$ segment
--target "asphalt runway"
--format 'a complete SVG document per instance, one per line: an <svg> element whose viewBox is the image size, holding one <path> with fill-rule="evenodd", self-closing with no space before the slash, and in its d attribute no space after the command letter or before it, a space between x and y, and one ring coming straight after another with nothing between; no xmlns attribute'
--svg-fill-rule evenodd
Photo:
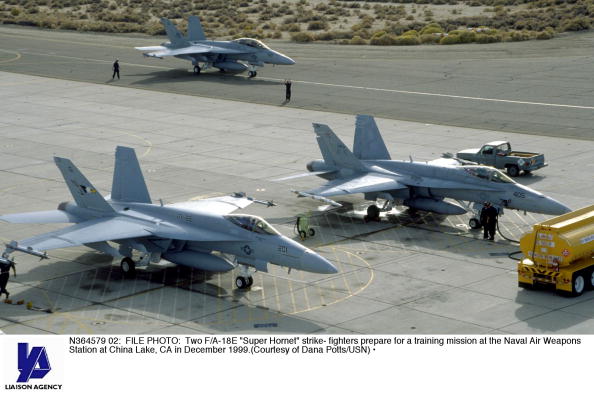
<svg viewBox="0 0 594 394"><path fill-rule="evenodd" d="M564 298L547 291L529 291L517 288L516 262L506 256L518 246L499 237L496 242L483 241L481 233L467 229L469 215L442 217L430 214L412 215L407 211L396 211L380 223L363 223L365 205L357 195L339 200L353 208L347 212L321 211L315 201L297 198L288 190L312 188L323 182L311 176L278 183L272 180L304 171L306 162L320 157L311 122L326 123L350 146L356 122L353 115L217 99L19 74L0 71L0 194L1 214L51 209L72 198L53 161L53 155L70 158L103 195L110 193L115 145L127 145L136 148L152 199L169 203L243 191L256 198L274 200L279 206L268 208L254 204L241 212L263 216L285 235L296 238L293 227L296 214L309 214L317 235L304 242L332 261L341 271L334 275L317 275L270 266L270 273L257 273L250 291L237 290L233 284L235 273L211 274L168 264L151 265L132 280L121 277L119 262L83 247L55 250L42 262L30 255L16 254L17 276L12 276L8 286L13 304L0 303L0 330L8 334L198 334L203 333L430 334L589 334L594 333L593 290L577 298ZM378 125L393 159L432 160L445 151L453 152L489 141L512 138L516 146L546 153L550 166L517 180L576 208L591 204L594 187L591 176L594 171L594 141L484 130L378 118ZM507 211L500 221L502 233L515 240L545 216ZM0 223L0 240L4 242L55 229L61 225L19 225ZM13 56L15 60L2 65L19 62L27 55Z"/></svg>
<svg viewBox="0 0 594 394"><path fill-rule="evenodd" d="M176 59L146 59L133 46L158 45L165 38L136 35L115 35L52 31L2 25L0 29L0 71L4 71L198 96L228 99L262 104L281 105L284 99L284 88L281 83L286 78L293 79L293 99L288 107L349 114L364 113L386 118L481 129L593 140L594 108L594 81L591 77L593 66L594 33L565 34L553 40L479 45L392 47L353 46L269 42L270 46L292 57L298 62L293 66L268 66L259 71L259 77L251 80L242 75L224 75L212 70L197 77L191 74L189 62ZM119 57L122 68L122 80L111 81L111 63Z"/></svg>

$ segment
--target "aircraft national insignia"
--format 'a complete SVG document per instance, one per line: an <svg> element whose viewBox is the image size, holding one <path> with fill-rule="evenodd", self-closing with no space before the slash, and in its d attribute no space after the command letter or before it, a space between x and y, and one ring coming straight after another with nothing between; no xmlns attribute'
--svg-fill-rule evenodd
<svg viewBox="0 0 594 394"><path fill-rule="evenodd" d="M249 245L246 245L242 247L242 251L247 255L251 255L252 251L252 250Z"/></svg>

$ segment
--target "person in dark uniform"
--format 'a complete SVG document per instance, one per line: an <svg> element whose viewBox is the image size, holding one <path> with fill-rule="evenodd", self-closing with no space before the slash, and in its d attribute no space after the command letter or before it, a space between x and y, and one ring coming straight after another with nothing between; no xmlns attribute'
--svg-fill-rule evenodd
<svg viewBox="0 0 594 394"><path fill-rule="evenodd" d="M481 224L483 225L484 233L483 239L495 240L494 239L495 232L498 219L498 210L488 202L485 202L480 214Z"/></svg>
<svg viewBox="0 0 594 394"><path fill-rule="evenodd" d="M117 58L113 64L112 69L113 67L113 72L112 79L114 79L116 75L116 73L119 80L120 78L120 74L119 61Z"/></svg>
<svg viewBox="0 0 594 394"><path fill-rule="evenodd" d="M292 82L289 80L285 80L284 85L285 83L286 93L286 100L287 102L290 101L291 97L291 90Z"/></svg>
<svg viewBox="0 0 594 394"><path fill-rule="evenodd" d="M2 294L6 294L6 298L7 300L9 296L9 292L6 289L7 284L9 279L10 273L9 271L11 267L11 264L0 263L0 298Z"/></svg>

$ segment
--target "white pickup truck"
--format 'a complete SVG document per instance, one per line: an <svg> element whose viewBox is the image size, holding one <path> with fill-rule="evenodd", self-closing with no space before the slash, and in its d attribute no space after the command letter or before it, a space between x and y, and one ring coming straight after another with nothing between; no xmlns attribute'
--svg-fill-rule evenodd
<svg viewBox="0 0 594 394"><path fill-rule="evenodd" d="M480 149L475 148L460 151L456 155L457 158L495 167L499 169L505 169L510 176L515 177L519 175L522 170L527 174L533 171L546 166L544 154L528 152L512 151L509 141L494 141L486 144Z"/></svg>

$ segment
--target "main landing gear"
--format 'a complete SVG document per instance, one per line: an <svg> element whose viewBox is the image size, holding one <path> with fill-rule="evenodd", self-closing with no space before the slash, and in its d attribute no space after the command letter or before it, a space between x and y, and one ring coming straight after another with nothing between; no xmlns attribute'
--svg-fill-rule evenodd
<svg viewBox="0 0 594 394"><path fill-rule="evenodd" d="M257 71L249 71L248 74L248 78L253 78L257 76Z"/></svg>
<svg viewBox="0 0 594 394"><path fill-rule="evenodd" d="M201 69L199 65L194 65L194 66L193 70L195 75L199 75L201 71Z"/></svg>
<svg viewBox="0 0 594 394"><path fill-rule="evenodd" d="M364 221L367 222L374 221L379 222L380 220L380 208L376 205L370 205L367 209L367 215L364 216Z"/></svg>
<svg viewBox="0 0 594 394"><path fill-rule="evenodd" d="M136 264L133 259L129 258L130 257L126 257L121 260L120 267L125 278L134 278L136 274Z"/></svg>

